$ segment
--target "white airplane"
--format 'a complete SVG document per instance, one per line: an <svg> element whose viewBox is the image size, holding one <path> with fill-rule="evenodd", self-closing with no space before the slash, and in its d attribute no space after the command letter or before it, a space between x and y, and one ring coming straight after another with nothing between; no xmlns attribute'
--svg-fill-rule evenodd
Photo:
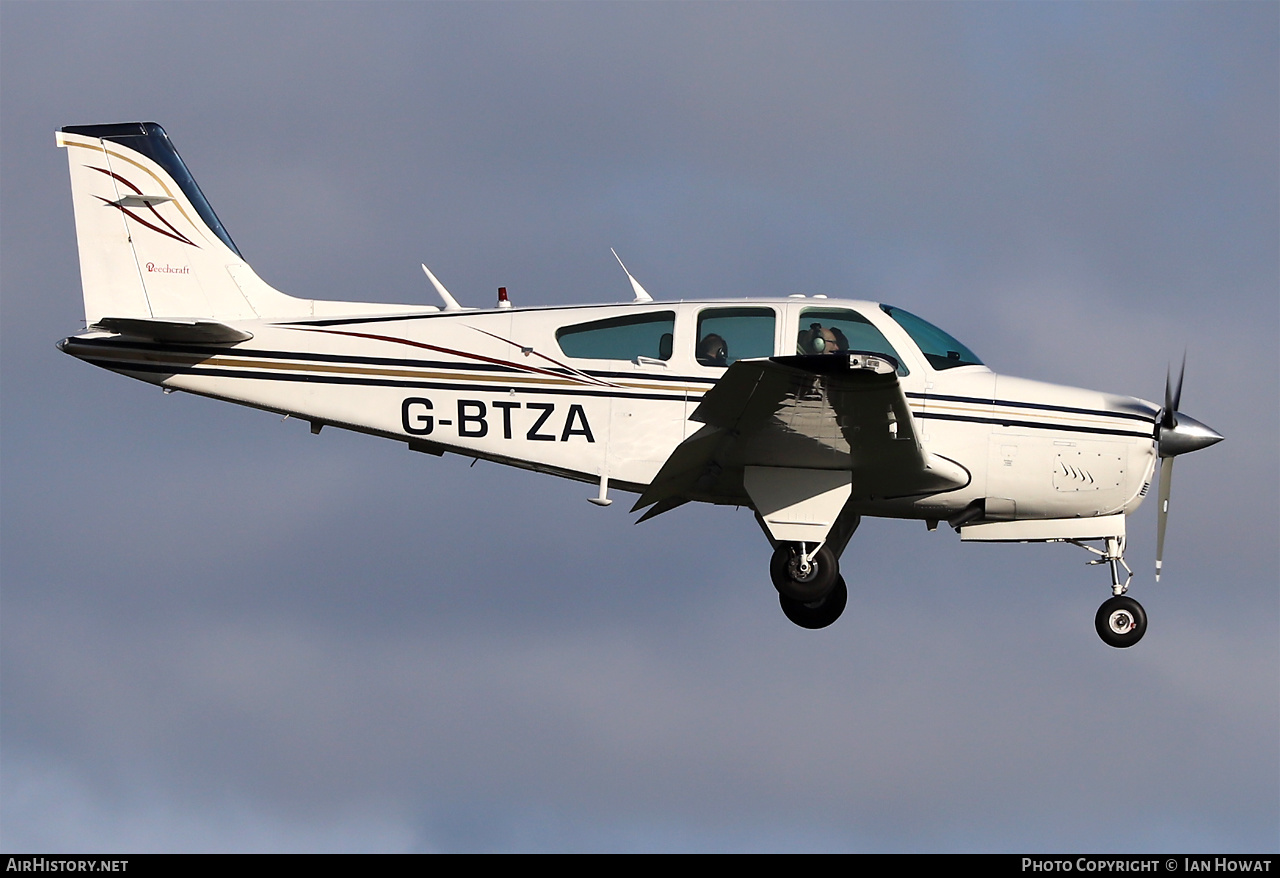
<svg viewBox="0 0 1280 878"><path fill-rule="evenodd" d="M141 381L305 419L315 434L327 425L393 439L426 454L458 453L599 485L591 502L607 507L611 488L637 494L642 521L691 501L749 507L773 548L770 572L786 617L804 628L824 628L840 616L848 596L837 562L863 515L924 520L931 532L944 520L965 540L1075 543L1110 567L1112 595L1096 613L1096 631L1111 646L1130 647L1145 634L1144 608L1126 594L1133 573L1124 560L1126 521L1147 493L1161 459L1155 578L1160 574L1174 456L1220 442L1220 434L1178 411L1182 379L1167 380L1163 403L997 375L952 336L898 307L821 296L656 303L628 271L635 299L628 304L515 309L501 288L496 308L464 309L423 265L445 307L298 299L261 281L239 252L160 126L153 122L63 127L56 142L68 152L87 330L57 344L65 353Z"/></svg>

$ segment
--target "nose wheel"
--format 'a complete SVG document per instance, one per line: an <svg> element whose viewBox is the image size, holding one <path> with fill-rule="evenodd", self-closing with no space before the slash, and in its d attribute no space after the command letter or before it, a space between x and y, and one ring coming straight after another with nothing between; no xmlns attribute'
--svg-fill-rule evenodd
<svg viewBox="0 0 1280 878"><path fill-rule="evenodd" d="M1118 648L1131 647L1141 640L1147 628L1147 617L1141 604L1126 594L1133 573L1124 560L1124 537L1106 537L1102 551L1075 539L1067 541L1100 557L1087 563L1092 565L1107 564L1110 570L1113 596L1102 604L1095 617L1095 628L1101 639L1110 646ZM1122 579L1120 573L1122 568L1126 574Z"/></svg>
<svg viewBox="0 0 1280 878"><path fill-rule="evenodd" d="M1104 602L1099 609L1095 618L1095 627L1102 640L1110 646L1118 648L1127 648L1137 643L1145 633L1147 625L1147 618L1144 610L1140 603L1126 595L1117 595Z"/></svg>

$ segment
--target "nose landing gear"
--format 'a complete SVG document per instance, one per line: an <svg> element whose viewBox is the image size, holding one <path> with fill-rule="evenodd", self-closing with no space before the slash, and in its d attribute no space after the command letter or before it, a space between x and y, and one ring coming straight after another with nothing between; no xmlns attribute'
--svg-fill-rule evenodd
<svg viewBox="0 0 1280 878"><path fill-rule="evenodd" d="M1125 595L1133 573L1123 559L1124 537L1107 537L1105 541L1105 550L1100 550L1075 540L1068 541L1100 556L1089 563L1094 565L1108 563L1111 572L1113 596L1102 604L1095 617L1095 628L1101 639L1110 646L1118 648L1131 647L1141 640L1147 628L1147 617L1141 603ZM1122 566L1126 575L1122 583L1119 572Z"/></svg>

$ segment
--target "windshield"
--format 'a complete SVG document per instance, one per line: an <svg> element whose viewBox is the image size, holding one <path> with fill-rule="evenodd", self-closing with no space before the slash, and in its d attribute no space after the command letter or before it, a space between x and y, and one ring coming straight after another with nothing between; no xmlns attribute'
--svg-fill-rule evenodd
<svg viewBox="0 0 1280 878"><path fill-rule="evenodd" d="M982 361L965 346L949 334L907 311L893 306L881 305L881 309L899 324L918 346L931 366L938 371L962 366L982 365Z"/></svg>

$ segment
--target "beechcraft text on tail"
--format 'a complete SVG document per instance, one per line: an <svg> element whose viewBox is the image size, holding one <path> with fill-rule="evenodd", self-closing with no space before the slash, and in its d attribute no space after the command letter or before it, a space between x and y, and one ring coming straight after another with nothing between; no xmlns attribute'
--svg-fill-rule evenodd
<svg viewBox="0 0 1280 878"><path fill-rule="evenodd" d="M838 561L864 515L923 520L931 531L944 521L968 541L1073 542L1109 568L1112 595L1096 613L1096 631L1111 646L1131 647L1147 629L1144 609L1126 593L1133 576L1124 560L1126 520L1148 494L1159 463L1156 572L1159 577L1175 456L1216 443L1222 436L1179 411L1182 377L1167 376L1163 403L997 375L948 333L895 306L822 297L656 302L628 272L633 302L581 307L513 308L503 288L493 309L464 308L425 267L444 307L302 299L283 294L264 282L243 258L161 127L152 122L64 127L56 136L69 161L87 330L58 343L67 354L141 381L306 419L316 433L327 425L391 439L428 454L451 452L592 483L594 504L608 506L611 490L635 494L642 521L691 502L749 507L773 550L769 572L786 617L805 628L823 628L838 619L848 598Z"/></svg>

